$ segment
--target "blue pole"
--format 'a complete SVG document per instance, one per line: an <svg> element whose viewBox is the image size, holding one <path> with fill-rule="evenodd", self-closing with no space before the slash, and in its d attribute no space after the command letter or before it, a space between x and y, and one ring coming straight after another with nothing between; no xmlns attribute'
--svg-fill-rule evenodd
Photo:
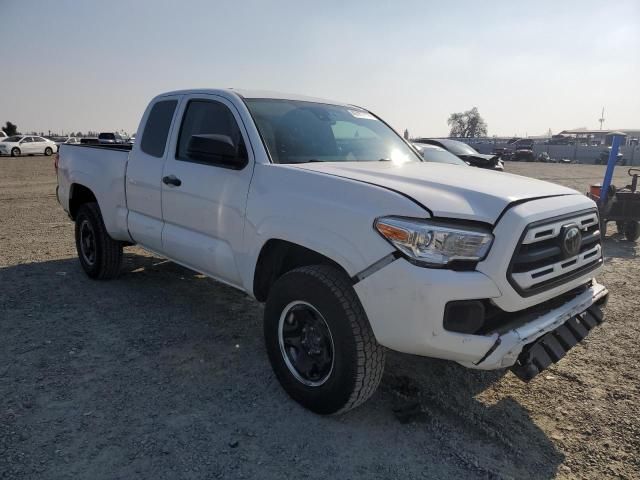
<svg viewBox="0 0 640 480"><path fill-rule="evenodd" d="M606 205L608 195L608 191L612 180L613 174L617 159L620 144L623 137L620 135L614 135L612 141L611 151L609 157L604 179L602 186L599 204L602 206Z"/></svg>

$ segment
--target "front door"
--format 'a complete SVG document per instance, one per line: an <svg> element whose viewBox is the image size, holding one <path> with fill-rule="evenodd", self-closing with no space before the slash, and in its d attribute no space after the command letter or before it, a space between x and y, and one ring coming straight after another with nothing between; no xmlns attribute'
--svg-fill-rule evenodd
<svg viewBox="0 0 640 480"><path fill-rule="evenodd" d="M186 97L181 104L182 120L178 134L172 136L172 145L164 167L162 191L162 205L164 224L162 236L163 252L171 258L187 266L235 286L241 285L236 259L242 248L246 200L253 169L253 154L247 152L248 138L238 113L232 103L216 95L199 94ZM229 140L235 149L235 158L210 156L204 158L196 152L195 141L208 137L224 138Z"/></svg>

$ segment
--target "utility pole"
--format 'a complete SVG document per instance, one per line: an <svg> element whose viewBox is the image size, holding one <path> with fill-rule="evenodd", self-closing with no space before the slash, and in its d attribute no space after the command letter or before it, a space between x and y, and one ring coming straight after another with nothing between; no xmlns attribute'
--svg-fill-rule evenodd
<svg viewBox="0 0 640 480"><path fill-rule="evenodd" d="M602 107L601 117L598 120L600 124L600 130L604 129L603 128L603 125L605 120L604 115L604 107Z"/></svg>

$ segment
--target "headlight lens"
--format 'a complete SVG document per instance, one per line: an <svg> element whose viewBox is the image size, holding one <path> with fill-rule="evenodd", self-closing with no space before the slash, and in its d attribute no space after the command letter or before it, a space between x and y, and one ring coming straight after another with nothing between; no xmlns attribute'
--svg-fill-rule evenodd
<svg viewBox="0 0 640 480"><path fill-rule="evenodd" d="M454 225L436 221L396 217L383 217L376 220L374 227L381 235L412 260L426 266L442 267L454 261L481 261L489 251L493 238L492 234L480 228Z"/></svg>

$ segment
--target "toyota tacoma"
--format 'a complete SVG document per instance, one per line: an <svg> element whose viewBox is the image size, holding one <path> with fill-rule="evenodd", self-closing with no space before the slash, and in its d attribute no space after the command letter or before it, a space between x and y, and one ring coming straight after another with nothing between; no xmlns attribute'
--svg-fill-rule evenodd
<svg viewBox="0 0 640 480"><path fill-rule="evenodd" d="M594 279L603 265L599 216L594 201L571 189L525 177L424 160L417 150L372 112L358 106L300 96L228 89L176 91L156 96L146 108L134 145L62 145L56 162L59 202L74 221L76 245L81 266L93 280L117 277L125 245L138 245L146 250L239 289L265 304L264 331L267 353L278 381L291 397L316 413L335 414L354 408L374 394L383 374L385 349L454 361L473 369L509 369L526 382L560 358L603 320L601 308L609 292Z"/></svg>

